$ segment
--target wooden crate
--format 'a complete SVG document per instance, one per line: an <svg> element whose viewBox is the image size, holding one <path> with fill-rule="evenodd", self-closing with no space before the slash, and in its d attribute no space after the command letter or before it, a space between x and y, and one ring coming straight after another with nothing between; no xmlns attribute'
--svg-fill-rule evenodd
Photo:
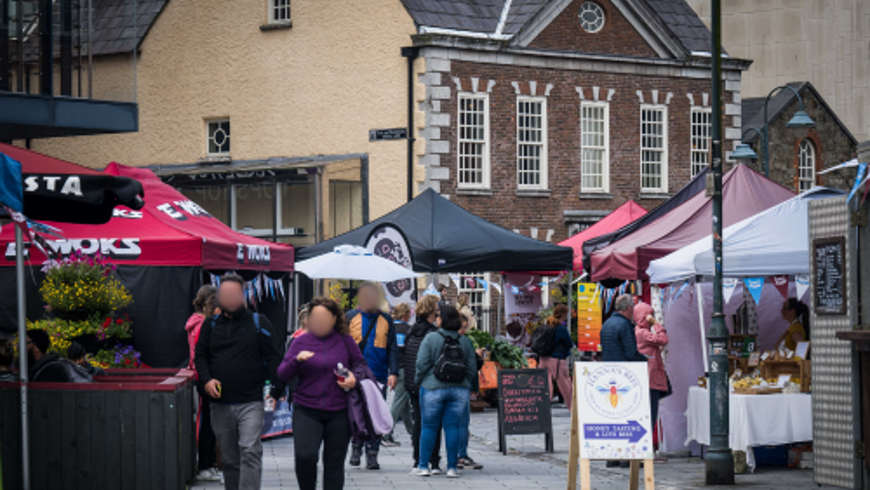
<svg viewBox="0 0 870 490"><path fill-rule="evenodd" d="M761 374L764 379L777 378L781 375L786 374L800 378L801 392L809 392L811 384L811 361L807 360L796 361L792 360L780 361L772 361L768 360L761 363Z"/></svg>

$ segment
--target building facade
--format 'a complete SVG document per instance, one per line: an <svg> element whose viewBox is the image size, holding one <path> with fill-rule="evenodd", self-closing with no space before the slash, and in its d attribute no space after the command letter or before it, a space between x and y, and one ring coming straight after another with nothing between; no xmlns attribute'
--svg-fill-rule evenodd
<svg viewBox="0 0 870 490"><path fill-rule="evenodd" d="M816 185L850 190L854 182L855 170L840 170L820 175L824 169L855 158L857 141L849 130L810 82L788 83L801 97L804 109L815 124L814 128L788 129L786 125L800 106L792 91L785 89L775 94L768 103L768 117L770 145L769 174L771 179L796 192L803 192ZM764 173L762 137L758 132L763 131L765 97L745 98L742 102L744 141L750 145L759 158L747 163L760 173Z"/></svg>
<svg viewBox="0 0 870 490"><path fill-rule="evenodd" d="M427 126L421 133L427 142L423 163L426 169L424 186L433 187L467 209L502 226L545 241L562 241L630 199L651 209L687 183L697 171L708 165L711 109L708 31L685 3L625 0L567 0L547 2L519 26L510 27L510 15L492 32L461 30L462 26L485 29L458 16L452 19L422 11L411 11L418 23L435 22L435 27L424 26L414 40L426 62L426 72L420 78L426 85L426 96L419 108L426 113ZM740 74L750 63L728 58L724 63L725 149L730 152L741 136Z"/></svg>
<svg viewBox="0 0 870 490"><path fill-rule="evenodd" d="M870 49L867 41L870 36L870 4L864 0L827 1L813 0L790 0L786 1L722 1L722 29L723 43L733 56L755 60L753 64L744 75L742 91L745 97L765 97L774 87L798 80L809 80L859 141L870 139ZM686 0L709 26L710 6L709 0Z"/></svg>

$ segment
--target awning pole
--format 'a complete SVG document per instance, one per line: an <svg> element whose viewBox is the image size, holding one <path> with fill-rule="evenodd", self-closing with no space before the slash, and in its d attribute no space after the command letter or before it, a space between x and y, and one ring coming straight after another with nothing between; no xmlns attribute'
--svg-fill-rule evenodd
<svg viewBox="0 0 870 490"><path fill-rule="evenodd" d="M572 297L573 289L573 268L569 270L568 300L567 305L569 310L568 315L567 327L570 336L572 327L573 305ZM579 331L578 333L578 342L579 340Z"/></svg>
<svg viewBox="0 0 870 490"><path fill-rule="evenodd" d="M699 326L701 334L701 338L703 361L704 369L705 373L709 371L708 354L708 346L707 342L705 324L704 305L701 287L701 276L696 276L695 284L699 315Z"/></svg>
<svg viewBox="0 0 870 490"><path fill-rule="evenodd" d="M17 222L14 227L16 235L16 272L18 312L19 356L21 415L22 452L22 474L23 490L30 490L29 457L29 441L27 400L28 388L28 370L26 342L26 296L25 292L24 255L23 233L21 228Z"/></svg>
<svg viewBox="0 0 870 490"><path fill-rule="evenodd" d="M502 320L502 309L505 304L504 285L504 274L500 274L499 279L500 284L501 288L499 291L499 296L500 296L497 308L497 323L494 332L491 326L490 328L490 334L494 337L498 336L501 332Z"/></svg>

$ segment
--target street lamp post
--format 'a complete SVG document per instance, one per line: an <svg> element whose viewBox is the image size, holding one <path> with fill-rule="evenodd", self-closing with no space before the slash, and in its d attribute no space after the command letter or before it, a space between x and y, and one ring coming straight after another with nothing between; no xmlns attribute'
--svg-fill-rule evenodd
<svg viewBox="0 0 870 490"><path fill-rule="evenodd" d="M734 465L732 453L729 444L729 405L727 343L729 338L724 319L722 281L722 162L723 158L722 145L721 7L721 0L711 0L712 62L712 152L712 164L713 194L712 199L713 251L714 255L713 310L711 326L708 336L712 351L710 358L708 390L710 397L710 447L705 460L706 478L706 485L734 485Z"/></svg>
<svg viewBox="0 0 870 490"><path fill-rule="evenodd" d="M753 127L748 129L742 135L740 143L731 156L733 159L740 160L757 159L758 155L743 143L743 137L748 131L753 130L759 133L762 139L763 151L763 166L766 178L770 176L769 147L768 103L772 95L778 91L784 89L792 91L799 102L799 109L789 121L786 125L787 128L810 128L815 127L815 123L804 110L802 100L798 92L793 87L786 85L776 87L770 92L765 100L763 111L764 123L761 130Z"/></svg>

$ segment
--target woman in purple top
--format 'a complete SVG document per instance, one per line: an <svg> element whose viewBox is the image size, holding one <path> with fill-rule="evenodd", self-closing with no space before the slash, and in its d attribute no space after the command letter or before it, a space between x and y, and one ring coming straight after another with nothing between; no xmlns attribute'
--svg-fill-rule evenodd
<svg viewBox="0 0 870 490"><path fill-rule="evenodd" d="M356 343L347 333L348 326L344 315L337 303L330 299L321 296L310 303L308 322L308 334L295 338L278 370L279 378L287 382L296 377L297 385L293 400L293 420L296 472L298 484L301 490L316 490L318 456L323 445L324 490L341 490L344 485L344 463L351 434L348 412L348 391L356 386L356 379L350 369L364 360ZM336 373L339 362L348 372L342 377Z"/></svg>

